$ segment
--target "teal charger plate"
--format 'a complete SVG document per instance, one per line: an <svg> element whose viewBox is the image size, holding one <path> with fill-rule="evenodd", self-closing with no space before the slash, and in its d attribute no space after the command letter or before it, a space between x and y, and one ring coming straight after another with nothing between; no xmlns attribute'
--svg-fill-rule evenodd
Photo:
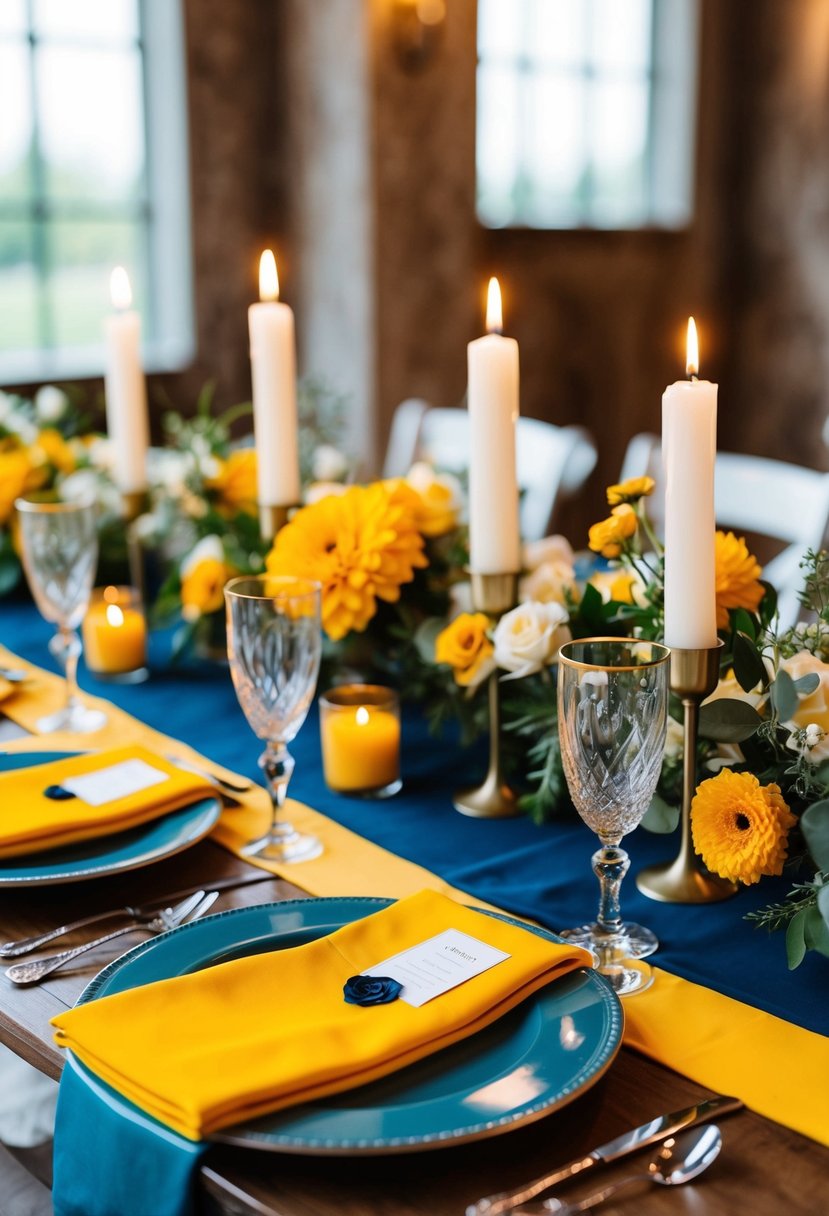
<svg viewBox="0 0 829 1216"><path fill-rule="evenodd" d="M599 974L584 968L550 984L481 1032L383 1079L333 1097L295 1107L223 1130L209 1138L213 1141L269 1152L320 1155L363 1155L411 1152L461 1144L512 1130L554 1112L589 1090L610 1066L621 1044L623 1018L619 1000ZM78 1000L82 1003L162 979L187 974L237 957L300 945L389 905L390 899L323 898L294 900L231 910L185 925L133 948L92 980ZM105 1092L111 1104L129 1110L131 1104L96 1079L96 1090ZM274 1034L279 1035L279 1013L274 1009ZM560 940L542 930L532 930L551 940ZM76 1059L77 1070L92 1079Z"/></svg>
<svg viewBox="0 0 829 1216"><path fill-rule="evenodd" d="M208 797L140 826L123 832L91 839L57 849L0 861L0 888L38 885L42 886L81 881L133 870L171 856L195 844L211 831L220 816L222 807L219 798ZM0 772L58 760L74 753L44 753L0 754Z"/></svg>

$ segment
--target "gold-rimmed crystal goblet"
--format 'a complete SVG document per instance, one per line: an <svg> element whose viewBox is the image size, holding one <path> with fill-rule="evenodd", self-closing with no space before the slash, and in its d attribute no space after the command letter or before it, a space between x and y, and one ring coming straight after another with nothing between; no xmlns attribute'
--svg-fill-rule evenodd
<svg viewBox="0 0 829 1216"><path fill-rule="evenodd" d="M621 918L620 885L630 865L628 854L619 846L623 837L638 826L651 801L660 774L665 742L669 688L669 648L654 642L612 638L591 638L564 644L559 652L558 709L562 761L571 797L581 818L597 835L602 845L591 859L601 887L596 922L560 932L561 936L592 949L598 958L598 968L621 996L647 988L652 978L649 966L636 960L651 952L658 944L652 932Z"/></svg>
<svg viewBox="0 0 829 1216"><path fill-rule="evenodd" d="M287 747L301 728L313 699L321 658L320 585L301 578L267 576L234 578L225 587L230 672L237 696L251 729L266 745L259 762L266 778L272 804L272 824L267 834L245 846L244 853L283 863L301 862L320 855L323 846L317 838L299 832L281 817L294 762Z"/></svg>
<svg viewBox="0 0 829 1216"><path fill-rule="evenodd" d="M41 615L57 629L49 644L50 652L63 668L66 681L66 703L61 709L38 720L35 728L42 733L61 731L88 733L99 729L106 723L106 714L83 704L77 684L77 664L83 648L77 631L89 604L98 559L97 507L93 501L62 502L54 500L22 497L15 502L19 520L23 564L29 586Z"/></svg>

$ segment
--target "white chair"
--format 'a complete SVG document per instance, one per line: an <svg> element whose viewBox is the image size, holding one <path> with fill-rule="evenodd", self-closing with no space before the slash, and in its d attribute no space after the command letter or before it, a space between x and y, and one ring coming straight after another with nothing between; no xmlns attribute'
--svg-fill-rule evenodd
<svg viewBox="0 0 829 1216"><path fill-rule="evenodd" d="M520 515L522 535L526 540L541 539L546 533L557 502L576 493L593 470L597 457L596 446L588 432L580 426L558 426L535 419L519 417L516 435L516 458L519 486L522 492ZM417 459L427 459L438 469L464 474L468 467L469 423L467 410L459 408L429 408L426 402L409 398L398 407L393 420L384 468L384 476L403 476Z"/></svg>
<svg viewBox="0 0 829 1216"><path fill-rule="evenodd" d="M786 629L797 621L800 608L798 594L802 581L799 564L807 549L818 549L823 545L829 520L829 473L777 460L737 453L717 452L715 467L715 509L717 524L728 530L745 531L785 543L785 547L764 566L763 577L777 588L780 624ZM657 483L651 515L659 531L662 522L664 497L659 491L663 481L660 439L655 435L642 433L630 440L619 479L644 475L653 476Z"/></svg>

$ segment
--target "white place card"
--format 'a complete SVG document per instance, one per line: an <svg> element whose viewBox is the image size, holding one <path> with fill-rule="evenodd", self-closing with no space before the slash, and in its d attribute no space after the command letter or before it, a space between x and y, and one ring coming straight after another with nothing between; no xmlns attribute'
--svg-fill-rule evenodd
<svg viewBox="0 0 829 1216"><path fill-rule="evenodd" d="M62 781L62 787L91 806L101 806L160 784L170 779L168 773L154 767L142 760L136 759L122 762Z"/></svg>
<svg viewBox="0 0 829 1216"><path fill-rule="evenodd" d="M510 955L460 931L449 929L362 972L367 977L387 976L404 985L399 998L414 1007L419 1007L510 957Z"/></svg>

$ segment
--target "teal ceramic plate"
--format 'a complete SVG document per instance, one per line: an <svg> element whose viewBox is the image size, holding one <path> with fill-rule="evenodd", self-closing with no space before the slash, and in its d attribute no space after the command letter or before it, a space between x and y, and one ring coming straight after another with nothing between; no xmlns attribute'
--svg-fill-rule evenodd
<svg viewBox="0 0 829 1216"><path fill-rule="evenodd" d="M168 857L189 847L209 833L221 814L221 801L209 796L163 817L127 831L82 842L59 849L0 861L0 888L34 885L54 885L101 877L135 869ZM18 753L0 756L0 772L66 758L67 753Z"/></svg>
<svg viewBox="0 0 829 1216"><path fill-rule="evenodd" d="M384 1079L334 1097L297 1107L219 1132L212 1140L273 1152L337 1155L396 1153L454 1145L505 1132L553 1112L588 1090L609 1067L620 1045L623 1020L618 998L596 973L582 969L544 988L497 1022L476 1035ZM302 944L389 905L388 899L326 898L289 901L230 910L183 926L134 948L97 975L80 997L83 1002L243 956ZM109 1091L112 1103L127 1105L124 1099ZM274 1034L279 1034L279 1013L274 1009Z"/></svg>

